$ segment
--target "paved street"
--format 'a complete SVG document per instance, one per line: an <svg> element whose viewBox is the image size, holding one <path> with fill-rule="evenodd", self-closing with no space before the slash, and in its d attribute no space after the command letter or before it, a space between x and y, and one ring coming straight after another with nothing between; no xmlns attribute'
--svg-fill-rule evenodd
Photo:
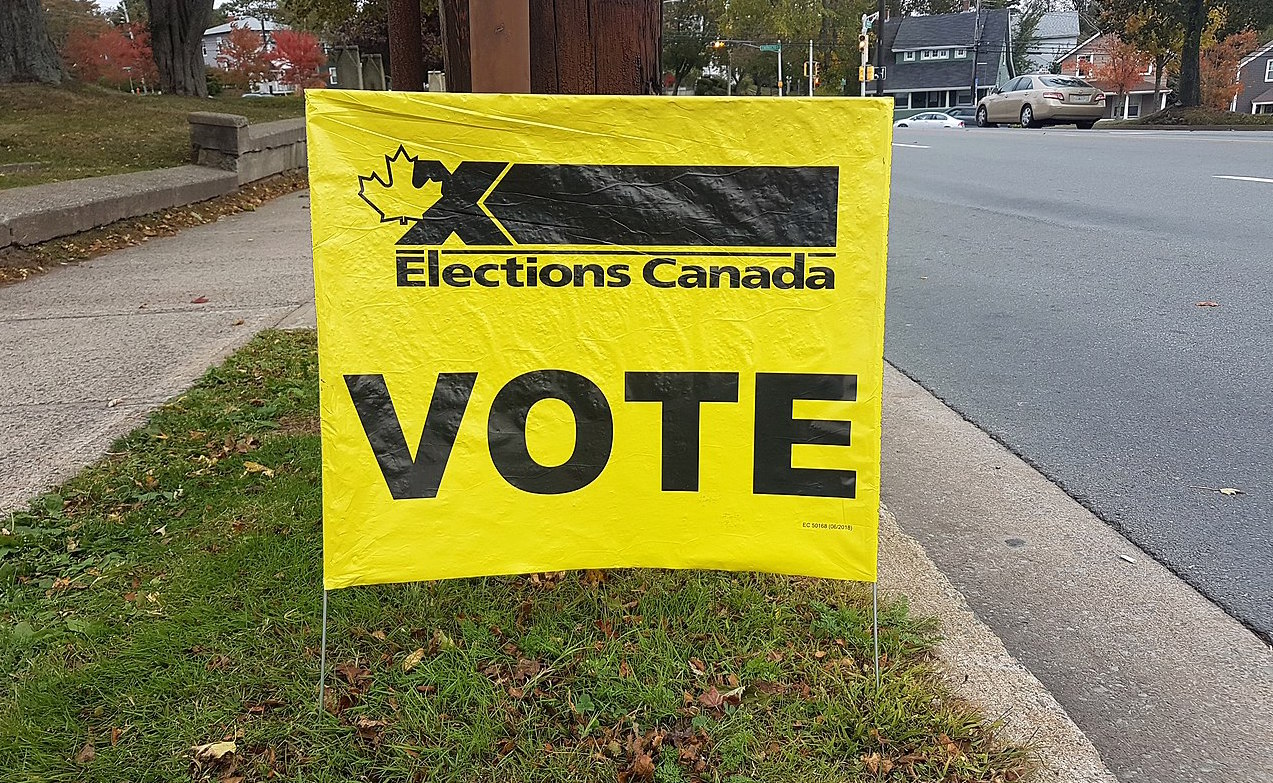
<svg viewBox="0 0 1273 783"><path fill-rule="evenodd" d="M1273 640L1273 330L1269 307L1273 300L1273 183L1216 177L1273 178L1273 133L1086 132L1059 128L1026 132L1018 130L897 131L895 161L886 354L892 363L1061 485L1066 491L1245 624ZM1241 489L1244 495L1228 496L1200 487Z"/></svg>
<svg viewBox="0 0 1273 783"><path fill-rule="evenodd" d="M1175 783L1273 782L1273 717L1267 709L1273 694L1273 523L1271 355L1269 241L1273 180L1273 135L999 130L898 131L894 166L886 353L889 361L1060 486L1067 496L897 372L886 372L883 499L1009 648L1057 697L1121 780ZM1230 496L1197 487L1237 487L1247 494Z"/></svg>

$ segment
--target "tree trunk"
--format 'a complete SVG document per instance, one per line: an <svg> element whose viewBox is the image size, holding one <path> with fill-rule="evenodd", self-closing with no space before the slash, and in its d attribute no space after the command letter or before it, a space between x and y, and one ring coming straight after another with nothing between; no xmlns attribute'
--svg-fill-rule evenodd
<svg viewBox="0 0 1273 783"><path fill-rule="evenodd" d="M421 91L426 77L422 57L422 18L420 0L389 0L387 12L388 18L390 70L393 89L403 91Z"/></svg>
<svg viewBox="0 0 1273 783"><path fill-rule="evenodd" d="M212 12L213 0L147 0L153 57L158 70L161 91L174 94L207 97L205 66L201 51L202 35Z"/></svg>
<svg viewBox="0 0 1273 783"><path fill-rule="evenodd" d="M59 57L47 34L44 15L39 0L3 0L0 4L0 83L19 82L38 82L50 84L61 83L62 69Z"/></svg>
<svg viewBox="0 0 1273 783"><path fill-rule="evenodd" d="M1196 107L1201 105L1200 61L1201 53L1201 38L1206 21L1205 0L1188 0L1188 6L1186 10L1184 43L1182 51L1179 90L1180 104L1185 107Z"/></svg>
<svg viewBox="0 0 1273 783"><path fill-rule="evenodd" d="M1159 55L1155 60L1154 64L1155 72L1154 99L1154 111L1160 111L1162 107L1162 96L1161 98L1163 76L1166 65L1167 59L1166 55Z"/></svg>

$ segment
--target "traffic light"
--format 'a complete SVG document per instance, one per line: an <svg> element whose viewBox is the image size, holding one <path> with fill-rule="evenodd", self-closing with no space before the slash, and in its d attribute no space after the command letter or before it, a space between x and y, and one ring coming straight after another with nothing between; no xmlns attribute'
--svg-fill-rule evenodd
<svg viewBox="0 0 1273 783"><path fill-rule="evenodd" d="M865 59L869 50L869 36L865 32L859 35L859 49Z"/></svg>
<svg viewBox="0 0 1273 783"><path fill-rule="evenodd" d="M871 65L867 65L865 68L865 81L872 82L876 80L876 70L875 66Z"/></svg>
<svg viewBox="0 0 1273 783"><path fill-rule="evenodd" d="M859 76L858 81L863 82L867 81L867 66L859 66Z"/></svg>

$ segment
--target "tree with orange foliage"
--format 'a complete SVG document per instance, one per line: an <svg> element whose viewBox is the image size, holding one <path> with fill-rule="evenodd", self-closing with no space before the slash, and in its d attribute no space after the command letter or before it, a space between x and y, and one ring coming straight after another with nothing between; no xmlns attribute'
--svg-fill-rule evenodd
<svg viewBox="0 0 1273 783"><path fill-rule="evenodd" d="M139 86L144 79L154 80L157 76L147 36L129 36L127 28L107 26L98 30L82 27L71 29L63 49L63 57L67 70L81 81L99 83L115 87Z"/></svg>
<svg viewBox="0 0 1273 783"><path fill-rule="evenodd" d="M265 47L261 34L245 27L232 27L229 33L221 42L216 58L218 62L225 70L229 82L241 88L250 89L257 83L267 80L274 69L272 59Z"/></svg>
<svg viewBox="0 0 1273 783"><path fill-rule="evenodd" d="M323 86L325 83L319 75L319 69L327 63L327 58L317 37L307 32L280 29L274 32L274 43L273 56L280 68L280 81L299 90Z"/></svg>
<svg viewBox="0 0 1273 783"><path fill-rule="evenodd" d="M1129 92L1144 82L1144 74L1147 69L1147 57L1134 46L1114 36L1108 36L1102 48L1102 58L1092 68L1090 79L1103 89L1117 94L1117 99L1121 103Z"/></svg>
<svg viewBox="0 0 1273 783"><path fill-rule="evenodd" d="M1228 36L1203 49L1201 56L1200 77L1202 96L1202 106L1221 111L1228 110L1241 88L1236 79L1239 64L1246 55L1256 49L1258 39L1254 30Z"/></svg>

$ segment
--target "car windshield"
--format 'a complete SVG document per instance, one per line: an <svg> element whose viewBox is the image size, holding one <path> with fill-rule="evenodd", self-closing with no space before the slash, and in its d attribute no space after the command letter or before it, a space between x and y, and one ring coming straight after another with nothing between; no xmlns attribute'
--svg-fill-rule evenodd
<svg viewBox="0 0 1273 783"><path fill-rule="evenodd" d="M1091 85L1080 79L1072 77L1056 76L1042 77L1043 83L1049 87L1072 88L1090 88Z"/></svg>

